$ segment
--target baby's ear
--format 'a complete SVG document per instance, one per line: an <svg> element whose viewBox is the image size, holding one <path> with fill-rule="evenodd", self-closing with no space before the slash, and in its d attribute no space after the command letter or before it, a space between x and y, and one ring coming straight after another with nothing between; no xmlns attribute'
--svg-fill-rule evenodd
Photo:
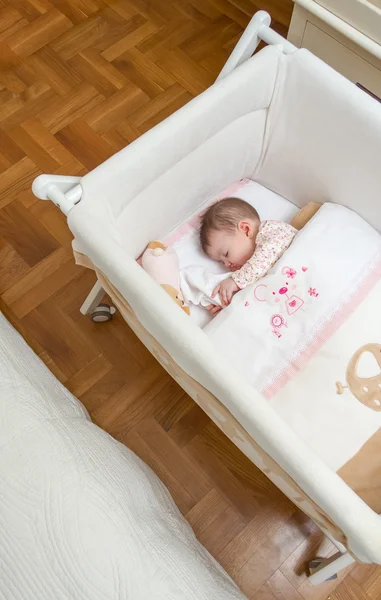
<svg viewBox="0 0 381 600"><path fill-rule="evenodd" d="M247 236L248 236L251 234L252 230L251 224L246 221L240 221L238 224L238 229Z"/></svg>

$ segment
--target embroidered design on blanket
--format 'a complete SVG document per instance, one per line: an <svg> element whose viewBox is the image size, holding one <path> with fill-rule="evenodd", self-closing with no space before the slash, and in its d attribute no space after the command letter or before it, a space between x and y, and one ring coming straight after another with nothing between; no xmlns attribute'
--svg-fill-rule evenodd
<svg viewBox="0 0 381 600"><path fill-rule="evenodd" d="M270 323L273 328L271 332L279 338L282 337L282 333L278 330L283 326L287 327L287 324L285 320L282 315L278 314L274 314L270 319Z"/></svg>
<svg viewBox="0 0 381 600"><path fill-rule="evenodd" d="M254 288L254 298L261 302L266 302L272 306L277 305L279 312L272 315L270 319L271 331L278 339L282 337L281 327L287 328L287 318L293 316L301 309L305 310L309 302L312 298L318 298L319 294L316 288L310 286L305 274L309 267L302 267L298 278L298 271L291 267L285 266L280 273L269 277L266 284L261 283Z"/></svg>
<svg viewBox="0 0 381 600"><path fill-rule="evenodd" d="M344 389L349 389L352 394L363 404L369 408L376 411L381 411L381 344L370 343L361 347L355 353L350 360L346 372L346 379L347 385L343 385L339 382L336 382L336 391L339 395L343 394ZM371 353L376 360L380 370L375 376L365 378L358 376L358 367L361 357L367 352Z"/></svg>

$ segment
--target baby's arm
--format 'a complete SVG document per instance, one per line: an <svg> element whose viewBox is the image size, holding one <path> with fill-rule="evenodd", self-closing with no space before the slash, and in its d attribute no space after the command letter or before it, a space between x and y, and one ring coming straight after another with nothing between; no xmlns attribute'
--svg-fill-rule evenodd
<svg viewBox="0 0 381 600"><path fill-rule="evenodd" d="M253 255L243 266L243 267L232 274L232 278L240 290L262 278L282 255L291 243L297 232L291 225L281 222L270 221L266 223L266 232L263 237L263 241L257 246Z"/></svg>
<svg viewBox="0 0 381 600"><path fill-rule="evenodd" d="M270 267L267 267L268 262L267 258L259 248L258 250L252 258L243 265L243 267L232 274L232 278L239 289L243 289L247 286L255 282L263 276L267 272Z"/></svg>

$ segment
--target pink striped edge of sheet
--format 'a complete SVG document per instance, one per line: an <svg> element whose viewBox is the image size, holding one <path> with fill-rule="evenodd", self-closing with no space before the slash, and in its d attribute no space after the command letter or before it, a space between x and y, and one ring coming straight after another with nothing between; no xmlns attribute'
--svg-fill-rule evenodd
<svg viewBox="0 0 381 600"><path fill-rule="evenodd" d="M162 241L165 245L170 246L180 241L183 237L196 231L199 227L200 221L200 217L203 211L200 213L196 214L180 227L166 238ZM251 179L244 179L230 185L209 202L207 206L208 206L224 198L231 196L243 187L250 183Z"/></svg>
<svg viewBox="0 0 381 600"><path fill-rule="evenodd" d="M166 246L170 246L178 242L187 235L195 232L199 228L201 212L192 217L180 227L172 233L167 236L163 241ZM208 206L224 198L232 195L240 189L250 183L251 179L243 179L232 184L226 188L208 203ZM135 260L141 267L141 256Z"/></svg>
<svg viewBox="0 0 381 600"><path fill-rule="evenodd" d="M313 340L280 374L270 385L262 390L262 394L268 401L285 386L309 361L312 357L331 337L355 310L380 279L381 275L381 259L379 259L355 292L343 307L339 309L317 334Z"/></svg>

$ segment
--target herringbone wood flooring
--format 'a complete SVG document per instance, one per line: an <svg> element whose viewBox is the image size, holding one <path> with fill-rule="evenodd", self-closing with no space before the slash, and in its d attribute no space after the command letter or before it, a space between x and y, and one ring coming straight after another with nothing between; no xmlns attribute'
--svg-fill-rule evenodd
<svg viewBox="0 0 381 600"><path fill-rule="evenodd" d="M381 600L381 569L371 566L357 566L346 571L338 580L313 589L306 579L305 566L307 559L332 552L332 547L309 520L298 510L233 446L152 358L118 315L109 323L96 325L78 313L79 306L94 282L94 275L74 265L70 248L71 237L62 214L50 203L39 201L31 194L31 181L42 172L80 175L93 168L211 85L251 16L260 7L272 13L276 30L286 35L292 9L292 0L147 0L0 0L0 308L54 373L85 404L95 422L138 453L161 477L203 544L221 562L251 600L323 600L330 594L331 600Z"/></svg>

